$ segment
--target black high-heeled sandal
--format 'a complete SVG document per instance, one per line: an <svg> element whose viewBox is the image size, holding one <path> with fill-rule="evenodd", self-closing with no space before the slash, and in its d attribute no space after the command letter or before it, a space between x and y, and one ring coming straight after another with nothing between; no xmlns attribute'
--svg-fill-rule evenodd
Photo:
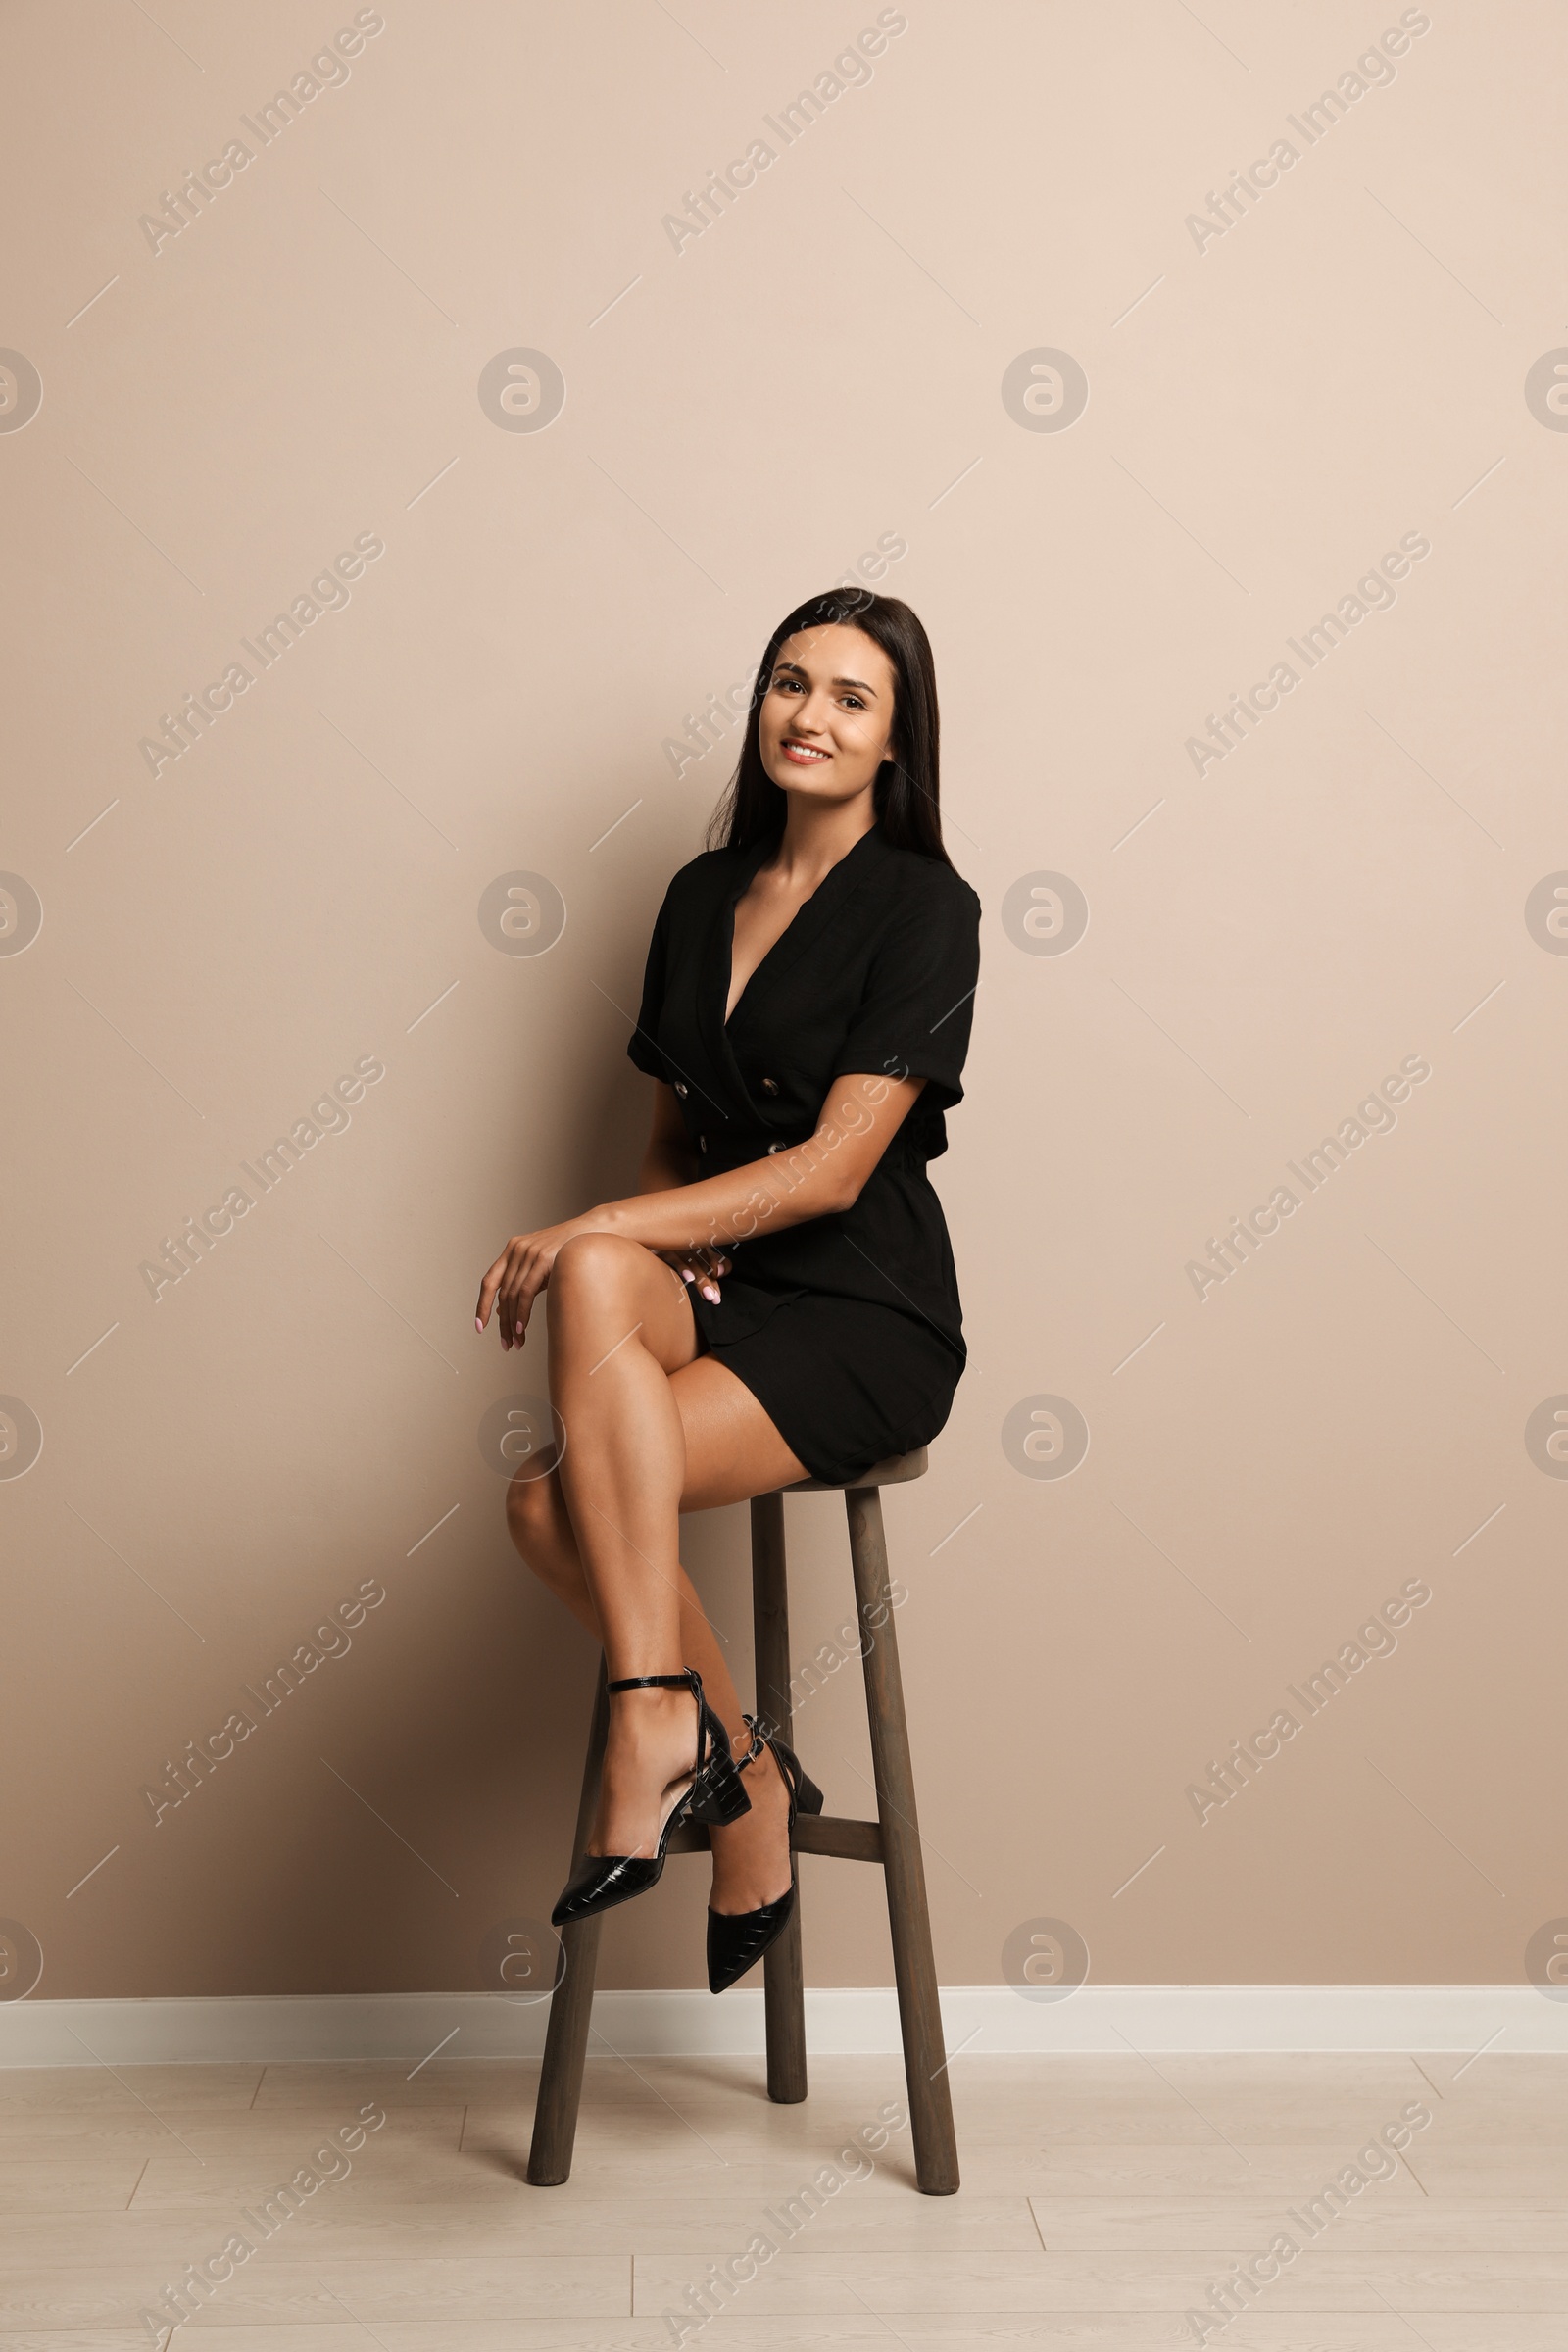
<svg viewBox="0 0 1568 2352"><path fill-rule="evenodd" d="M776 1736L760 1731L755 1718L749 1715L742 1717L753 1734L751 1750L737 1765L737 1772L746 1769L767 1749L772 1751L789 1792L788 1835L790 1838L791 1885L782 1896L748 1913L730 1915L708 1910L707 1949L710 1989L719 1995L760 1960L787 1928L795 1906L797 1879L793 1835L798 1813L821 1814L824 1803L823 1793L808 1777L792 1748Z"/></svg>
<svg viewBox="0 0 1568 2352"><path fill-rule="evenodd" d="M662 1821L655 1854L630 1856L584 1854L552 1912L552 1923L558 1927L581 1921L648 1890L662 1876L670 1835L688 1818L720 1826L734 1821L750 1810L750 1797L742 1785L724 1726L704 1696L700 1675L688 1668L680 1673L617 1679L606 1685L609 1694L643 1688L689 1688L697 1701L697 1750L692 1774Z"/></svg>

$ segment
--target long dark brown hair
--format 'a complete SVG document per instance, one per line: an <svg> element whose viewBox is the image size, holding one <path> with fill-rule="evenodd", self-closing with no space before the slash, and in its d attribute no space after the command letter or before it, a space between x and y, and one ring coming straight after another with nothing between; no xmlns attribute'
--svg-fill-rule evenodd
<svg viewBox="0 0 1568 2352"><path fill-rule="evenodd" d="M737 768L708 829L708 848L743 848L782 834L787 810L787 795L766 773L760 751L760 713L782 643L799 631L838 624L856 626L876 642L893 666L895 685L892 746L873 786L873 807L884 834L892 846L910 850L952 865L942 839L939 792L940 718L932 651L923 623L906 603L863 589L842 588L812 597L790 612L771 634L758 670Z"/></svg>

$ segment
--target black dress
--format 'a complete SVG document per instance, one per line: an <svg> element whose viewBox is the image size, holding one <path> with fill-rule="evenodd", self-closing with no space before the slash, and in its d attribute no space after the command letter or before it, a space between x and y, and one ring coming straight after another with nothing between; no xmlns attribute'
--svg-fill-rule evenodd
<svg viewBox="0 0 1568 2352"><path fill-rule="evenodd" d="M958 1102L979 963L977 895L948 864L891 845L878 825L834 865L756 969L726 1025L735 904L778 843L703 854L673 877L654 930L637 1028L627 1050L636 1066L674 1087L704 1173L717 1173L805 1143L813 1135L831 1082L853 1072L927 1081L850 1209L771 1231L764 1213L745 1240L722 1244L734 1262L716 1305L687 1286L702 1343L750 1389L811 1475L844 1483L881 1458L925 1445L945 1424L965 1359L956 1270L941 1203L925 1165L947 1149L944 1112Z"/></svg>

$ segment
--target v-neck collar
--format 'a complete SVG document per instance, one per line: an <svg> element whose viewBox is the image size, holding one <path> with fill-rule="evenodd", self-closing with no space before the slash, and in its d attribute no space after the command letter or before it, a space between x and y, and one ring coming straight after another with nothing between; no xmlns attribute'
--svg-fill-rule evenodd
<svg viewBox="0 0 1568 2352"><path fill-rule="evenodd" d="M716 910L703 962L699 1022L715 1068L729 1076L738 1102L749 1101L731 1038L730 1022L739 1016L750 993L764 972L771 983L798 963L821 935L850 893L857 889L890 850L880 824L875 824L831 867L753 971L728 1020L724 1015L733 969L734 907L763 862L778 850L780 836L768 835L743 852L724 897Z"/></svg>
<svg viewBox="0 0 1568 2352"><path fill-rule="evenodd" d="M722 968L722 989L719 1001L721 1024L727 1034L749 992L767 966L787 969L799 956L808 941L820 927L821 916L835 906L849 867L857 870L846 878L853 881L870 859L861 856L869 842L884 846L879 824L873 824L826 872L754 968L736 1000L733 1010L724 1013L733 977L733 942L735 909L754 877L779 846L777 837L766 838L747 853L742 872L727 897L722 918L723 945L719 958Z"/></svg>

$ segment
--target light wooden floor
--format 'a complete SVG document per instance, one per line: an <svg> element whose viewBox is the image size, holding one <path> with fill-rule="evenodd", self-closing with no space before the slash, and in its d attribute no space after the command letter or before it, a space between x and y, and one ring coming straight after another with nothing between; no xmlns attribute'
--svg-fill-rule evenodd
<svg viewBox="0 0 1568 2352"><path fill-rule="evenodd" d="M1289 2218L1413 2102L1430 2112L1392 2178L1372 2183L1209 2343L1244 2352L1558 2352L1568 2349L1568 2061L1484 2057L956 2059L953 2074L965 2187L954 2199L924 2199L912 2189L906 2132L812 2213L782 2209L866 2125L903 2094L898 2059L817 2059L806 2106L771 2107L756 2061L592 2060L571 2182L535 2191L522 2180L537 2068L527 2063L331 2066L95 2068L0 2074L0 2352L122 2352L155 2341L137 2315L238 2231L259 2244L183 2331L219 2352L507 2352L673 2345L667 2311L683 2311L702 2352L782 2352L818 2344L929 2352L1063 2345L1131 2352L1197 2341L1183 2318L1231 2268L1296 2229ZM263 2244L251 2214L369 2105L386 2123ZM688 2294L760 2231L780 2248L706 2327Z"/></svg>

